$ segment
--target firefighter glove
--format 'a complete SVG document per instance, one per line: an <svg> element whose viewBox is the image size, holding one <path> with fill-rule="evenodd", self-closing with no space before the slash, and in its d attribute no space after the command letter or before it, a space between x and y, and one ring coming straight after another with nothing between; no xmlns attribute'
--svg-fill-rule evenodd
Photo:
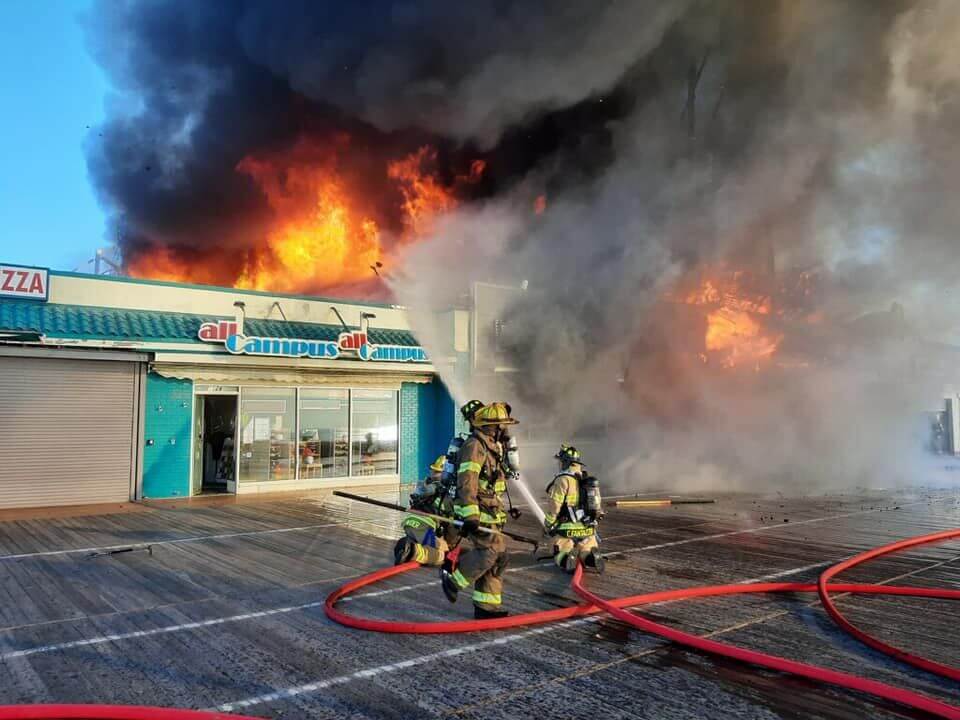
<svg viewBox="0 0 960 720"><path fill-rule="evenodd" d="M479 518L475 517L471 517L464 520L461 527L461 534L466 537L474 536L479 533L479 529L480 525Z"/></svg>

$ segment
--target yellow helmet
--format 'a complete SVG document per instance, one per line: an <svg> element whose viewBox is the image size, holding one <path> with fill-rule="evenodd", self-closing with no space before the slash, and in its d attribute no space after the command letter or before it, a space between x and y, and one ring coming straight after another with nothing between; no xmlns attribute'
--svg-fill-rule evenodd
<svg viewBox="0 0 960 720"><path fill-rule="evenodd" d="M431 471L436 472L442 472L446 461L446 455L439 455L433 463L429 467Z"/></svg>
<svg viewBox="0 0 960 720"><path fill-rule="evenodd" d="M494 402L479 409L475 414L472 423L478 427L497 425L509 425L516 424L519 422L510 416L511 407L504 402Z"/></svg>

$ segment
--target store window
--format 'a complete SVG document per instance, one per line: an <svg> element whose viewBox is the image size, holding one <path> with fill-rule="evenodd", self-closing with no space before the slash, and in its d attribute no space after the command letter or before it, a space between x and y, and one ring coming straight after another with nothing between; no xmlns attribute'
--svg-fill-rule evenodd
<svg viewBox="0 0 960 720"><path fill-rule="evenodd" d="M241 392L239 482L260 482L295 479L296 444L295 439L296 409L296 391L292 388L244 388Z"/></svg>
<svg viewBox="0 0 960 720"><path fill-rule="evenodd" d="M352 472L354 476L364 476L396 474L398 466L398 392L391 390L373 390L364 389L353 391L352 420Z"/></svg>
<svg viewBox="0 0 960 720"><path fill-rule="evenodd" d="M299 422L300 434L298 452L301 479L314 479L344 477L349 474L349 441L348 437L349 407L349 390L302 388L300 392L299 406L300 418Z"/></svg>

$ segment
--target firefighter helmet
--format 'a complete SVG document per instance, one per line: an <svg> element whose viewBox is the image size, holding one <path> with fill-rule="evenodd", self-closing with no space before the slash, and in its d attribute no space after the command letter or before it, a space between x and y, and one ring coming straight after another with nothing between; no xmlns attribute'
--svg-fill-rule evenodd
<svg viewBox="0 0 960 720"><path fill-rule="evenodd" d="M481 427L499 425L509 425L516 424L519 422L510 416L510 412L508 407L505 403L499 402L494 402L479 409L474 415L473 422L477 427Z"/></svg>
<svg viewBox="0 0 960 720"><path fill-rule="evenodd" d="M430 466L430 470L434 472L442 472L446 461L446 455L439 455L434 462Z"/></svg>
<svg viewBox="0 0 960 720"><path fill-rule="evenodd" d="M554 457L562 461L566 465L575 463L583 465L580 452L575 447L562 444L560 449Z"/></svg>
<svg viewBox="0 0 960 720"><path fill-rule="evenodd" d="M465 421L471 421L476 413L483 407L482 401L475 399L471 399L460 408L460 412Z"/></svg>

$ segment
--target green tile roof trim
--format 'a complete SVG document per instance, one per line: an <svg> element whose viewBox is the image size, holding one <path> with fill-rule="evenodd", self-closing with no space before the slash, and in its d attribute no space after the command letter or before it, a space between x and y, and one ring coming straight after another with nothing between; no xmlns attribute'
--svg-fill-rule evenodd
<svg viewBox="0 0 960 720"><path fill-rule="evenodd" d="M126 341L203 343L196 337L201 323L232 317L170 312L71 305L0 299L0 331L34 332L45 336L59 338ZM245 323L245 334L253 336L335 341L343 328L339 325L257 319L248 319ZM387 344L417 347L418 343L410 331L382 329L371 327L368 334L371 342L378 345Z"/></svg>

